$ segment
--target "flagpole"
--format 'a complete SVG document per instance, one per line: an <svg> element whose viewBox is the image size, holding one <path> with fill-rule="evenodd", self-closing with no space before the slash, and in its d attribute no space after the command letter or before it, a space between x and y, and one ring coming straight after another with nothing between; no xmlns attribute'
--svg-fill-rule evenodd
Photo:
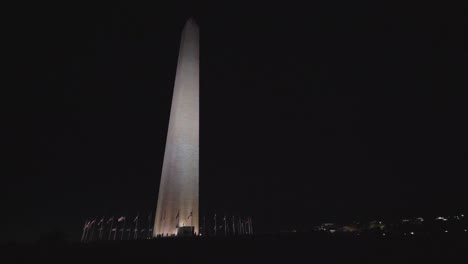
<svg viewBox="0 0 468 264"><path fill-rule="evenodd" d="M116 226L114 234L114 242L116 240L116 236L118 231L119 221L118 221L116 225Z"/></svg>
<svg viewBox="0 0 468 264"><path fill-rule="evenodd" d="M245 218L242 222L243 223L244 231L245 234L248 234L248 230L247 221Z"/></svg>
<svg viewBox="0 0 468 264"><path fill-rule="evenodd" d="M239 234L242 235L243 233L243 231L241 222L241 218L239 215Z"/></svg>
<svg viewBox="0 0 468 264"><path fill-rule="evenodd" d="M235 235L235 218L236 217L232 216L232 223L233 227L232 234Z"/></svg>
<svg viewBox="0 0 468 264"><path fill-rule="evenodd" d="M103 234L104 216L100 221L99 237L99 240L102 240L103 239L102 234Z"/></svg>
<svg viewBox="0 0 468 264"><path fill-rule="evenodd" d="M245 228L245 232L247 235L250 234L249 223L249 219L247 216L247 218L244 222Z"/></svg>
<svg viewBox="0 0 468 264"><path fill-rule="evenodd" d="M244 234L244 230L242 222L242 217L239 217L239 223L240 229L242 236Z"/></svg>
<svg viewBox="0 0 468 264"><path fill-rule="evenodd" d="M245 226L246 234L250 234L250 233L249 229L250 231L249 224L249 219L248 216L244 223Z"/></svg>
<svg viewBox="0 0 468 264"><path fill-rule="evenodd" d="M247 225L247 223L245 219L242 221L243 228L244 230L244 234L248 234Z"/></svg>
<svg viewBox="0 0 468 264"><path fill-rule="evenodd" d="M114 219L113 216L107 221L111 220L111 224L109 233L108 240L111 240L112 231L113 223Z"/></svg>
<svg viewBox="0 0 468 264"><path fill-rule="evenodd" d="M101 223L102 218L98 224L99 228L98 230L99 232L98 236L98 240L102 240L102 221Z"/></svg>
<svg viewBox="0 0 468 264"><path fill-rule="evenodd" d="M81 240L81 242L84 242L85 234L86 233L88 218L87 220L86 218L85 223L83 227L83 230Z"/></svg>
<svg viewBox="0 0 468 264"><path fill-rule="evenodd" d="M84 238L83 242L86 242L87 240L87 238L89 230L89 225L90 221L88 220L87 220L85 229Z"/></svg>
<svg viewBox="0 0 468 264"><path fill-rule="evenodd" d="M215 220L217 220L216 216L216 212L214 215L214 227L215 237L217 234L217 221Z"/></svg>
<svg viewBox="0 0 468 264"><path fill-rule="evenodd" d="M245 219L243 219L241 220L242 226L242 228L244 235L247 235L247 226L245 224Z"/></svg>
<svg viewBox="0 0 468 264"><path fill-rule="evenodd" d="M126 215L123 220L124 224L123 222L123 226L121 236L121 240L123 240L124 233L125 231L126 217Z"/></svg>
<svg viewBox="0 0 468 264"><path fill-rule="evenodd" d="M91 220L90 229L89 227L90 231L89 234L87 238L88 243L90 241L92 241L93 233L94 229L93 231L94 222L92 221Z"/></svg>
<svg viewBox="0 0 468 264"><path fill-rule="evenodd" d="M137 240L138 236L138 224L139 218L139 214L138 212L136 219L134 233L134 240Z"/></svg>
<svg viewBox="0 0 468 264"><path fill-rule="evenodd" d="M253 234L253 222L251 217L250 222L251 233Z"/></svg>
<svg viewBox="0 0 468 264"><path fill-rule="evenodd" d="M227 236L227 228L226 215L224 215L224 222L225 232L225 236Z"/></svg>
<svg viewBox="0 0 468 264"><path fill-rule="evenodd" d="M91 224L90 226L91 221L88 221L87 224L86 231L85 233L84 242L87 242L88 241L89 231Z"/></svg>
<svg viewBox="0 0 468 264"><path fill-rule="evenodd" d="M94 232L95 228L95 224L97 217L95 217L95 219L91 222L91 226L90 230L91 228L91 233L89 239L88 237L88 241L92 241L93 239Z"/></svg>

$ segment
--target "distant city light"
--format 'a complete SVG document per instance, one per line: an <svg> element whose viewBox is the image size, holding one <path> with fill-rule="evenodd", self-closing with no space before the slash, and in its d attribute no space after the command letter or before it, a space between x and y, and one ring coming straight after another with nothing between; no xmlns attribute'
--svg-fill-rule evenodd
<svg viewBox="0 0 468 264"><path fill-rule="evenodd" d="M448 233L449 229L453 228L449 225L452 223L462 223L464 215L462 214L458 214L460 215L431 217L429 220L422 217L417 217L406 219L400 218L398 221L403 224L393 226L392 224L388 224L385 219L384 221L373 220L367 223L367 228L354 225L341 225L334 223L323 223L314 227L314 231L324 231L329 234L347 233L351 232L359 236L361 232L366 235L369 232L379 230L378 235L387 236L387 232L393 235L392 229L401 236L406 236L408 240L413 236L420 236L428 232L435 232ZM421 230L412 231L407 229L412 229L422 226L424 221L428 221L436 223L439 221L444 221L439 223L435 230L428 230L420 232ZM453 229L454 234L460 232L468 232L468 226L463 226L457 230Z"/></svg>

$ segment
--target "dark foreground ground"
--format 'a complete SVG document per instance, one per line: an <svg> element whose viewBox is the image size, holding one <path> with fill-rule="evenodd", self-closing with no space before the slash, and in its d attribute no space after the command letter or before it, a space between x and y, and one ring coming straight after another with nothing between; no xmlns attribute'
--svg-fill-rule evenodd
<svg viewBox="0 0 468 264"><path fill-rule="evenodd" d="M231 238L196 238L186 239L176 238L134 241L117 241L112 243L62 244L10 245L2 246L2 256L0 263L141 263L314 263L440 263L468 263L468 235L464 234L454 236L444 235L428 237L413 236L409 237L348 236L339 235L301 234L289 234L287 235L268 235L251 237Z"/></svg>

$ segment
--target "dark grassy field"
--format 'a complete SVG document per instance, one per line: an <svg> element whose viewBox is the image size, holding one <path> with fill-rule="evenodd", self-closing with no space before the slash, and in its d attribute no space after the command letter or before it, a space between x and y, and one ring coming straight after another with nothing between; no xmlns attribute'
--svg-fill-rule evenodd
<svg viewBox="0 0 468 264"><path fill-rule="evenodd" d="M2 263L393 263L468 263L468 235L462 234L456 235L397 237L357 236L310 234L289 234L287 235L267 235L251 237L223 238L171 238L151 240L106 242L83 244L57 243L59 244L11 245L2 246Z"/></svg>

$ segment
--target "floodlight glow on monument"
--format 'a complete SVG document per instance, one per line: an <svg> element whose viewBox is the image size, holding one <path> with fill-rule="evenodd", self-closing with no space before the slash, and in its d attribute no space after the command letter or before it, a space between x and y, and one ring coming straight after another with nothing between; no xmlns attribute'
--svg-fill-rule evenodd
<svg viewBox="0 0 468 264"><path fill-rule="evenodd" d="M189 19L185 25L182 33L172 103L163 165L153 232L153 236L176 235L179 227L192 226L195 234L199 234L199 30L193 19Z"/></svg>

